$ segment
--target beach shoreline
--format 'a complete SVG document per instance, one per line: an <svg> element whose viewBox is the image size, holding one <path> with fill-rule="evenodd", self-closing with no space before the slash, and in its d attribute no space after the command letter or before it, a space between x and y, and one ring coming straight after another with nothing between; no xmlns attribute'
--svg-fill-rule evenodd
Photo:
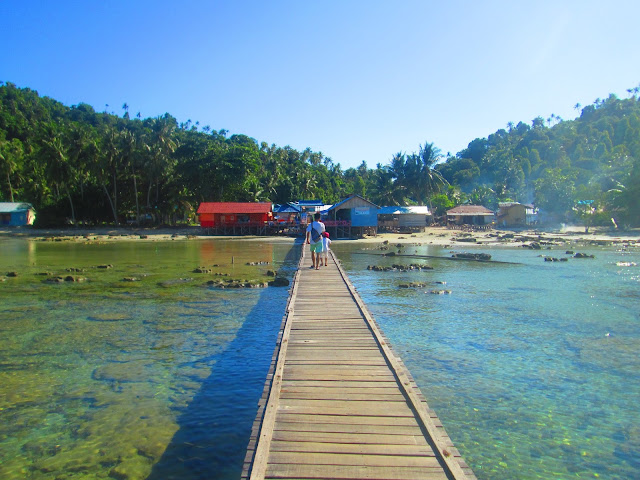
<svg viewBox="0 0 640 480"><path fill-rule="evenodd" d="M581 243L610 244L623 243L640 244L640 228L624 231L591 227L588 233L582 226L563 226L562 228L528 229L515 229L499 228L478 231L450 229L445 227L429 226L424 231L409 233L381 233L356 239L333 239L339 242L407 244L416 244L451 247L494 246L517 246L534 243L544 244ZM27 227L0 228L0 237L14 237L45 241L156 241L218 239L251 241L293 242L296 237L286 236L218 236L204 235L201 226L184 226L183 227L143 228L121 227L90 227L46 229Z"/></svg>

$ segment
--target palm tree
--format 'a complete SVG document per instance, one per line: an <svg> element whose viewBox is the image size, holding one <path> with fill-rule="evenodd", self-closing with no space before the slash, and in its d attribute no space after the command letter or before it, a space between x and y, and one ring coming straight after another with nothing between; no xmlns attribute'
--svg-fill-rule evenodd
<svg viewBox="0 0 640 480"><path fill-rule="evenodd" d="M48 177L56 188L56 193L59 197L63 193L70 202L72 222L74 226L76 225L75 210L71 193L71 186L75 181L77 173L71 160L68 147L62 137L62 133L53 131L43 142L44 144L43 152L47 160L46 172Z"/></svg>
<svg viewBox="0 0 640 480"><path fill-rule="evenodd" d="M173 166L171 157L173 153L177 148L177 144L173 137L173 133L176 128L176 120L168 114L163 115L165 116L154 118L151 123L151 128L147 140L147 148L150 154L146 168L148 176L147 208L151 210L151 192L154 185L156 186L156 204L159 199L159 186L162 175L169 176L173 170Z"/></svg>
<svg viewBox="0 0 640 480"><path fill-rule="evenodd" d="M0 138L0 165L6 177L11 202L14 202L14 189L11 180L12 176L20 171L19 165L23 156L23 144L17 139L13 138L11 142L5 140L4 133Z"/></svg>
<svg viewBox="0 0 640 480"><path fill-rule="evenodd" d="M118 196L117 180L120 155L120 148L116 129L112 126L105 126L106 130L101 134L102 140L98 154L98 159L93 165L93 174L102 187L106 195L114 217L115 226L119 225L117 212ZM111 194L108 187L111 182L112 193Z"/></svg>

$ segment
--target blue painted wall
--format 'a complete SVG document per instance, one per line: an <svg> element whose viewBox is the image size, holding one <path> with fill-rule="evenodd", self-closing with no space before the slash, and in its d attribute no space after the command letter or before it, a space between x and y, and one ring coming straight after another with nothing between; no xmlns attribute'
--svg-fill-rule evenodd
<svg viewBox="0 0 640 480"><path fill-rule="evenodd" d="M373 207L358 207L356 208L352 208L350 213L351 215L351 225L355 227L369 227L378 226L378 217L377 208Z"/></svg>

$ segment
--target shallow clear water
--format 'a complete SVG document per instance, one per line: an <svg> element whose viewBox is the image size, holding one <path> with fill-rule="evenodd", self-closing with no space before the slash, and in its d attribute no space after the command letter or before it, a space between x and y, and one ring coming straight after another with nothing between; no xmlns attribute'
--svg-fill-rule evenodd
<svg viewBox="0 0 640 480"><path fill-rule="evenodd" d="M640 478L640 319L638 307L640 298L640 267L617 265L628 261L640 265L640 248L590 247L576 250L596 255L594 259L575 259L565 254L566 247L543 252L517 249L476 249L493 255L493 259L519 264L485 263L403 257L388 258L371 256L381 251L362 252L359 246L340 244L335 248L360 295L412 373L431 407L435 409L453 440L480 479L504 479L595 478L620 479ZM390 265L394 263L422 263L434 266L434 270L406 273L369 271L367 265ZM408 254L450 256L449 250L416 245L402 250ZM414 289L397 288L400 283L423 282L427 287ZM567 262L544 262L540 255L570 258ZM430 291L448 289L451 294L433 295Z"/></svg>
<svg viewBox="0 0 640 480"><path fill-rule="evenodd" d="M0 479L156 479L238 478L288 295L287 288L220 290L205 285L206 280L217 277L267 281L266 269L280 269L292 275L300 250L290 244L211 240L159 242L65 243L2 239L0 306ZM48 283L52 275L84 277L84 282ZM230 278L192 272L198 266L210 266L214 272L230 274ZM247 266L246 262L269 262L265 265ZM10 270L18 273L18 277L3 277Z"/></svg>
<svg viewBox="0 0 640 480"><path fill-rule="evenodd" d="M214 274L193 274L194 267L205 266L239 279L263 279L267 269L284 269L291 279L300 248L287 243L235 240L174 241L170 242L56 243L0 238L0 276L15 270L19 276L0 283L0 479L238 479L244 455L288 295L287 288L216 290L203 284ZM637 478L640 470L640 320L637 307L640 296L640 267L618 265L619 261L640 263L639 249L606 247L579 248L597 258L544 263L538 251L482 248L496 259L518 264L483 263L403 257L384 258L358 244L336 241L333 245L349 276L479 479ZM373 272L365 267L397 263L424 263L435 267L430 272ZM448 250L416 245L404 253L450 256ZM48 283L46 274L84 276L85 282ZM401 289L399 283L424 282L425 288ZM425 293L435 289L452 291L448 296ZM541 253L564 257L564 248ZM246 262L269 262L269 265L247 266Z"/></svg>

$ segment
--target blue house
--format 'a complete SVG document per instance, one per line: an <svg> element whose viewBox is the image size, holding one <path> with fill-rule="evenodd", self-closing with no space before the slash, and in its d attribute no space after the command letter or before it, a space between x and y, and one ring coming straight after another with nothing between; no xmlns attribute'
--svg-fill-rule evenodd
<svg viewBox="0 0 640 480"><path fill-rule="evenodd" d="M378 206L358 195L351 195L350 197L332 206L328 209L322 212L323 218L326 228L334 238L349 238L353 236L362 236L366 234L377 235L378 219Z"/></svg>
<svg viewBox="0 0 640 480"><path fill-rule="evenodd" d="M291 223L300 222L300 220L302 209L297 205L290 202L284 204L274 205L273 210L274 216L279 223L285 222L286 223Z"/></svg>
<svg viewBox="0 0 640 480"><path fill-rule="evenodd" d="M33 225L35 218L35 210L32 205L28 203L12 202L0 202L0 226L16 226Z"/></svg>

